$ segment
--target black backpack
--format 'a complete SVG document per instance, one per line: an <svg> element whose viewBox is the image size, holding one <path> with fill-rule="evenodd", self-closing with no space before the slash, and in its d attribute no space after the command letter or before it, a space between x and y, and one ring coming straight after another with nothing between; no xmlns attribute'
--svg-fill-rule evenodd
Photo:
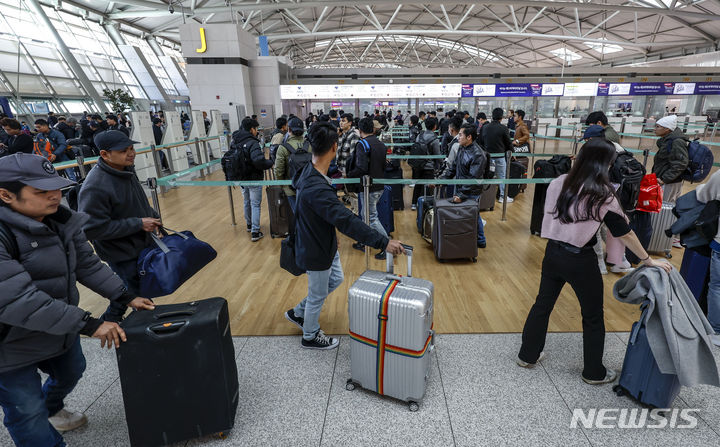
<svg viewBox="0 0 720 447"><path fill-rule="evenodd" d="M626 213L632 213L636 209L641 182L646 173L645 167L628 152L626 151L618 154L616 159L611 168L609 174L610 182L620 184L616 193L621 205Z"/></svg>
<svg viewBox="0 0 720 447"><path fill-rule="evenodd" d="M433 138L431 141L427 142L422 141L421 134L413 144L410 151L410 156L418 156L429 155L430 151L429 148L430 144L434 142L438 138ZM413 168L422 169L426 163L427 159L412 158L408 160L408 164Z"/></svg>
<svg viewBox="0 0 720 447"><path fill-rule="evenodd" d="M539 160L534 163L534 174L533 178L556 178L563 174L569 172L572 164L570 157L561 155L556 155L547 160Z"/></svg>
<svg viewBox="0 0 720 447"><path fill-rule="evenodd" d="M250 162L248 159L246 152L246 145L240 147L233 142L230 148L223 156L221 160L222 169L225 175L226 181L240 181L245 179L248 175Z"/></svg>
<svg viewBox="0 0 720 447"><path fill-rule="evenodd" d="M301 148L296 149L288 143L283 143L283 145L290 153L287 166L288 172L288 176L290 179L294 178L296 173L301 171L306 165L312 162L312 155L309 150L310 144L306 140Z"/></svg>

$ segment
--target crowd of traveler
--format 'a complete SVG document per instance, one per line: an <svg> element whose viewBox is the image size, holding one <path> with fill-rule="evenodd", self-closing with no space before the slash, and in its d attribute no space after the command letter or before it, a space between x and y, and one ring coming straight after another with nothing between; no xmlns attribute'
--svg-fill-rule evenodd
<svg viewBox="0 0 720 447"><path fill-rule="evenodd" d="M18 121L3 116L0 138L0 332L0 402L5 414L4 422L15 443L22 446L64 446L60 433L88 423L84 414L64 408L64 398L75 388L86 366L78 335L100 338L102 346L118 346L127 339L119 324L128 309L154 309L153 301L139 296L137 260L163 223L150 205L134 171L135 142L129 138L130 123L122 116L84 115L79 122L51 115L35 122L35 133ZM360 118L340 110L308 116L306 120L293 115L278 117L270 142L270 158L260 142L258 119L246 116L232 137L231 149L247 154L245 180L262 180L271 168L276 179L292 181L285 189L293 214L295 263L308 274L308 294L283 316L302 330L301 347L312 349L336 349L339 339L325 335L318 321L325 300L344 280L335 229L355 240L354 249L376 248L378 259L404 253L401 241L391 239L379 220L377 204L383 193L383 185L370 185L369 225L341 201L331 178L383 178L394 166L381 134L391 126L406 126L412 149L445 158L421 158L411 165L413 179L481 179L506 174L506 155L530 143L523 109L512 111L506 126L504 110L495 108L489 121L483 112L472 118L468 112L449 111L438 121L436 111L415 114L376 110ZM516 364L530 368L543 358L549 316L564 284L569 282L578 298L583 324L583 380L590 385L612 382L618 374L603 365L604 339L603 282L593 247L598 243L598 226L602 224L636 256L638 263L668 271L669 263L651 258L618 200L608 172L619 151L618 137L602 112L592 112L587 119L586 143L581 147L569 173L554 179L548 188L543 220L543 237L548 239L537 298L527 317ZM677 196L688 161L688 144L673 115L657 121L658 150L652 169L668 196ZM66 159L67 140L81 138L97 149L100 158L79 189L78 212L61 205L62 190L74 186L73 179L60 177L52 164ZM720 333L720 233L711 244L713 251L709 299L709 321ZM261 186L243 187L247 230L255 243L264 237L260 227ZM80 308L77 281L111 301L100 319ZM477 201L482 191L478 184L445 189L453 202ZM699 201L720 200L720 174L696 189ZM477 246L485 248L484 221L478 217ZM155 127L161 128L164 118L161 113L152 116ZM414 185L413 209L423 191ZM37 370L49 374L43 384Z"/></svg>

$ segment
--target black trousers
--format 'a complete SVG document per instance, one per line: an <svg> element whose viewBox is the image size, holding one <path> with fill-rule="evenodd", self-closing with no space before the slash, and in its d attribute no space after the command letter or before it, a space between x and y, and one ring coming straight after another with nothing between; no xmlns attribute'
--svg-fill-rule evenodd
<svg viewBox="0 0 720 447"><path fill-rule="evenodd" d="M412 168L412 179L434 179L434 172L431 170ZM423 196L424 188L428 185L416 184L413 190L412 205L416 205L419 197Z"/></svg>
<svg viewBox="0 0 720 447"><path fill-rule="evenodd" d="M602 363L605 335L603 304L603 282L593 248L582 249L578 254L572 253L555 241L549 240L542 265L542 273L539 291L535 304L531 308L524 327L519 358L526 362L535 363L544 348L549 319L558 297L565 283L569 283L575 292L581 308L583 335L584 368L582 374L586 379L597 380L605 378L606 370Z"/></svg>

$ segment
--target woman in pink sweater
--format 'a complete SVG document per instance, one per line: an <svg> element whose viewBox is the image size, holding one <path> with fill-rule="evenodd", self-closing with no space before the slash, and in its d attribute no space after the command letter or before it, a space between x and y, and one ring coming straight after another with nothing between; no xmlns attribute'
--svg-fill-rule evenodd
<svg viewBox="0 0 720 447"><path fill-rule="evenodd" d="M531 367L544 357L544 346L550 314L565 283L571 284L580 303L583 327L584 368L582 378L587 384L600 384L614 381L618 373L604 367L602 362L605 334L603 307L603 282L593 247L596 242L596 232L603 222L612 235L620 240L648 266L660 267L669 273L671 267L668 262L651 259L629 226L628 221L609 181L608 171L616 155L615 147L605 139L593 138L583 145L570 172L552 181L548 188L542 228L542 236L549 239L543 261L541 279L538 296L527 317L522 336L522 345L516 362L523 367Z"/></svg>

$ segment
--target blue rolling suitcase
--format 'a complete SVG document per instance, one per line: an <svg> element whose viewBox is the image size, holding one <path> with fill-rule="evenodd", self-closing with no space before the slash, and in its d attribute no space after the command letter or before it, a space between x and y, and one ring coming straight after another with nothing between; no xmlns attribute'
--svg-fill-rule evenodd
<svg viewBox="0 0 720 447"><path fill-rule="evenodd" d="M627 395L631 396L644 405L657 408L669 408L679 393L681 387L677 375L661 373L648 342L644 322L647 311L643 311L639 321L634 323L632 329L618 385L613 388L618 396Z"/></svg>
<svg viewBox="0 0 720 447"><path fill-rule="evenodd" d="M390 185L385 185L383 193L377 205L378 217L387 234L394 232L394 213L392 195L392 189ZM364 194L360 193L358 195L358 199L359 214L361 218L364 218L363 203Z"/></svg>
<svg viewBox="0 0 720 447"><path fill-rule="evenodd" d="M680 274L699 303L702 303L703 297L706 293L706 289L709 281L710 263L710 257L705 256L693 250L685 249L680 270Z"/></svg>

